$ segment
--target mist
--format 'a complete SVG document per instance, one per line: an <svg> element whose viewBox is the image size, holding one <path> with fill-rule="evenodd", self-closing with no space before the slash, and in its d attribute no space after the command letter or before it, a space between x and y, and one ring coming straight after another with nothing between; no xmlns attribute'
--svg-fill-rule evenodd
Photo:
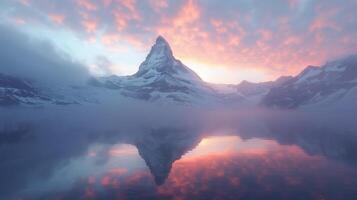
<svg viewBox="0 0 357 200"><path fill-rule="evenodd" d="M76 61L69 55L55 48L49 41L32 38L19 30L9 25L0 24L0 33L1 31L0 40L1 45L0 48L0 73L2 73L13 76L27 79L32 81L44 83L49 87L57 85L81 85L85 83L89 77L89 73L86 67L77 61Z"/></svg>

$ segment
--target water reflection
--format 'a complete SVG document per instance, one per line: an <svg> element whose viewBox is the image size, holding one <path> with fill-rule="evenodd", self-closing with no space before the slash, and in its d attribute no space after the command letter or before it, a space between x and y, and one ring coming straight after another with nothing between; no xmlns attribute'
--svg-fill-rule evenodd
<svg viewBox="0 0 357 200"><path fill-rule="evenodd" d="M59 126L57 122L42 124L22 125L6 127L0 131L0 186L0 199L182 199L357 199L357 173L356 169L357 153L357 142L355 134L348 131L338 131L320 126L315 127L306 122L268 120L264 118L259 125L265 127L257 129L249 123L245 126L230 126L226 124L213 128L208 123L200 126L165 125L124 129L111 127L105 131L74 126Z"/></svg>
<svg viewBox="0 0 357 200"><path fill-rule="evenodd" d="M120 145L114 150L109 150L111 157L106 164L94 169L88 176L83 176L67 191L60 193L56 192L42 198L47 199L82 199L173 199L353 199L357 193L355 187L357 183L357 172L351 167L338 163L331 162L323 156L310 156L297 146L293 145L281 145L274 141L258 139L243 140L237 136L219 136L205 138L200 141L197 146L172 164L174 157L159 156L158 163L152 164L149 172L143 163L136 162L140 160L139 154L135 153L125 154L122 149L130 148L129 152L134 152L133 146ZM166 174L167 166L173 164L166 182L157 187L155 182L157 170L163 169ZM75 165L71 165L69 171L75 170ZM181 146L177 149L182 150ZM145 161L149 163L154 161Z"/></svg>
<svg viewBox="0 0 357 200"><path fill-rule="evenodd" d="M156 184L160 185L164 183L170 172L171 171L172 163L181 158L181 156L191 149L196 146L200 139L198 135L187 132L185 130L167 129L161 129L157 130L153 130L147 134L135 141L135 144L138 150L140 155L145 161L155 179Z"/></svg>

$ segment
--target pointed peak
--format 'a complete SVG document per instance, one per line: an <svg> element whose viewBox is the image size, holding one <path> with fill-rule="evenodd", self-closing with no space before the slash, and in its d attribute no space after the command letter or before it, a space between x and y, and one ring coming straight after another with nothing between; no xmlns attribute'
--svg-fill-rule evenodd
<svg viewBox="0 0 357 200"><path fill-rule="evenodd" d="M156 46L160 46L162 48L166 48L170 50L171 52L171 48L169 44L165 38L160 35L157 37L155 44L153 45Z"/></svg>
<svg viewBox="0 0 357 200"><path fill-rule="evenodd" d="M171 48L169 44L162 36L158 36L155 43L152 48L147 58L147 60L150 60L150 58L155 58L153 59L157 61L160 60L174 59L173 54Z"/></svg>
<svg viewBox="0 0 357 200"><path fill-rule="evenodd" d="M156 40L156 43L168 43L163 36L159 35Z"/></svg>

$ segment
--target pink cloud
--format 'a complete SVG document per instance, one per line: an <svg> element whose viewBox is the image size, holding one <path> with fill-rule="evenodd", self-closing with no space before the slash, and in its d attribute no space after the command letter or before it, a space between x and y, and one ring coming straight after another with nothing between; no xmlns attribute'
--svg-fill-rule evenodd
<svg viewBox="0 0 357 200"><path fill-rule="evenodd" d="M337 31L341 29L340 28L339 26L333 19L339 11L339 8L332 8L326 9L319 6L316 9L317 16L315 18L311 24L309 28L310 31L313 32L319 31L326 28L329 28Z"/></svg>
<svg viewBox="0 0 357 200"><path fill-rule="evenodd" d="M76 0L76 3L80 6L90 11L94 11L98 9L97 8L96 4L92 3L91 0Z"/></svg>
<svg viewBox="0 0 357 200"><path fill-rule="evenodd" d="M65 16L60 14L49 14L49 18L54 22L57 24L63 24L64 20L65 20Z"/></svg>
<svg viewBox="0 0 357 200"><path fill-rule="evenodd" d="M115 20L117 31L122 32L120 31L124 31L127 28L129 23L132 21L137 21L141 19L141 16L139 11L135 8L136 2L133 0L122 0L124 1L120 1L120 6L117 6L113 11L113 15Z"/></svg>
<svg viewBox="0 0 357 200"><path fill-rule="evenodd" d="M83 19L82 24L87 32L90 33L92 33L96 31L97 27L97 22L94 20L84 20Z"/></svg>
<svg viewBox="0 0 357 200"><path fill-rule="evenodd" d="M167 0L149 0L150 4L155 11L158 12L163 9L167 8L168 7L168 3Z"/></svg>
<svg viewBox="0 0 357 200"><path fill-rule="evenodd" d="M345 4L332 2L309 4L299 0L288 0L284 3L277 6L277 12L268 12L269 7L265 9L257 8L257 12L247 11L240 7L216 7L204 1L192 0L175 1L161 0L148 0L144 2L137 0L77 0L73 10L69 9L54 11L50 3L37 7L58 25L67 26L76 31L82 31L94 38L94 35L99 35L100 40L107 48L119 50L118 43L123 42L130 45L138 50L149 50L151 44L158 35L163 35L172 46L175 56L184 62L198 63L205 68L211 68L236 71L250 69L261 73L270 74L265 77L271 79L283 75L294 75L308 65L320 65L326 60L345 54L353 53L357 51L354 38L356 32L353 28L356 22L355 12L349 12L355 5L352 0ZM26 18L21 15L13 15L19 18L10 22L18 24L39 23L39 18ZM24 5L30 4L35 8L37 1L19 0ZM211 11L216 8L217 13ZM335 51L330 51L332 46ZM61 8L60 3L56 7Z"/></svg>
<svg viewBox="0 0 357 200"><path fill-rule="evenodd" d="M113 0L103 0L103 2L104 6L108 7L109 6L112 4Z"/></svg>
<svg viewBox="0 0 357 200"><path fill-rule="evenodd" d="M269 30L265 30L263 29L257 32L261 33L260 34L263 40L268 41L266 40L271 40L273 36L273 33Z"/></svg>
<svg viewBox="0 0 357 200"><path fill-rule="evenodd" d="M120 3L130 11L132 12L136 12L136 1L134 0L121 0Z"/></svg>

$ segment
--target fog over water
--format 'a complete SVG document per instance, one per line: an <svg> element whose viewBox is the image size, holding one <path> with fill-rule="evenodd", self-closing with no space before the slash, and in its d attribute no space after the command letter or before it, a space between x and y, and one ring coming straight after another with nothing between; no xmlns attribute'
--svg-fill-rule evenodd
<svg viewBox="0 0 357 200"><path fill-rule="evenodd" d="M64 199L73 199L85 194L86 190L83 181L97 176L97 181L107 173L111 173L110 180L117 181L124 185L119 191L112 187L109 194L96 187L92 189L99 199L119 193L132 199L141 198L127 192L145 187L145 193L154 199L166 199L164 193L170 196L176 191L171 172L180 177L185 167L174 163L181 163L180 158L198 145L201 146L208 140L203 138L217 137L213 141L223 139L223 147L230 144L235 147L253 146L249 154L240 155L241 149L219 156L220 148L216 146L201 151L217 160L228 158L227 169L224 165L213 170L231 173L248 166L250 162L261 162L260 159L277 159L284 164L284 159L290 159L288 155L312 159L323 168L334 170L339 169L344 176L337 174L334 180L346 181L345 174L356 168L357 128L352 116L316 112L279 111L254 108L238 108L234 109L212 108L193 108L178 106L161 106L122 99L119 103L114 102L110 105L70 106L46 108L1 108L0 117L0 157L2 161L0 165L0 193L3 198L26 197L35 199L55 196L61 194ZM341 186L332 194L324 193L325 189L321 189L321 195L332 196L344 191L348 195L356 195L356 189ZM137 183L120 182L123 177L137 176L146 181ZM289 173L276 166L271 166L266 173ZM321 172L306 168L301 177L311 173L323 177ZM285 194L290 197L297 196L295 189ZM225 192L216 189L208 190L216 195ZM186 199L194 194L188 188ZM266 182L281 184L278 180L273 179ZM247 191L241 193L249 196L251 190L248 186ZM308 188L298 186L298 190L302 192ZM165 192L158 192L158 188L165 188ZM240 179L242 186L249 183ZM271 152L281 152L283 157L275 157L281 154ZM85 161L93 156L93 162ZM206 156L197 156L198 161ZM103 185L113 186L111 182ZM248 159L244 165L242 159ZM293 167L286 164L287 169ZM265 152L263 157L259 152ZM123 173L117 168L123 168ZM299 165L308 161L303 160ZM119 171L115 176L115 169ZM326 184L333 180L326 180ZM204 181L199 178L195 181ZM66 175L59 176L62 172ZM212 175L207 174L207 179ZM237 151L239 155L233 153Z"/></svg>

